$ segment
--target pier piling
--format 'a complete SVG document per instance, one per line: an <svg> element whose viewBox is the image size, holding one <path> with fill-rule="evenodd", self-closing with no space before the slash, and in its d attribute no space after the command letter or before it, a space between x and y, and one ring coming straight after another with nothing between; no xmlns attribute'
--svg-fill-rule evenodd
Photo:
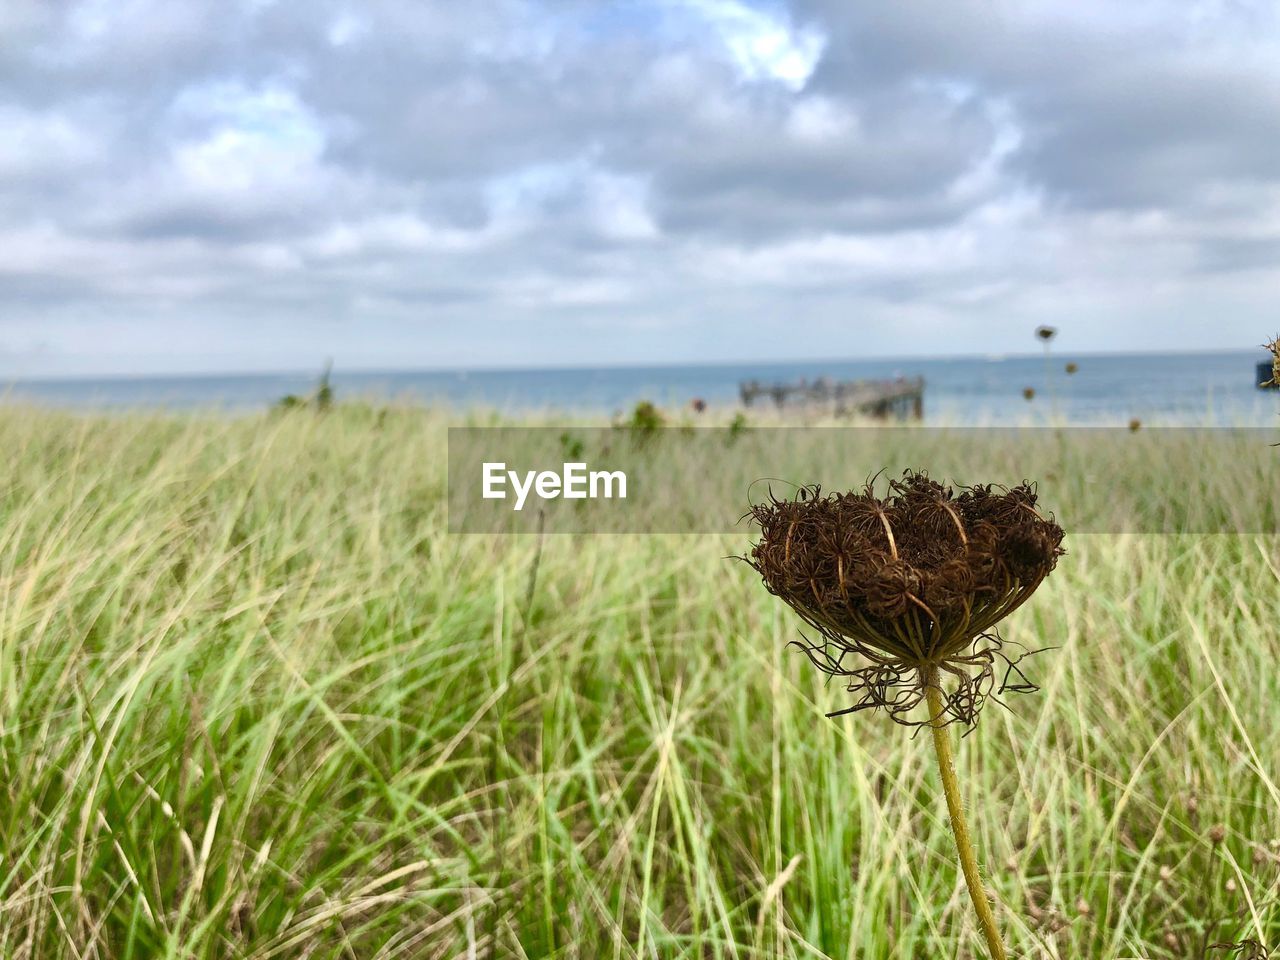
<svg viewBox="0 0 1280 960"><path fill-rule="evenodd" d="M744 381L738 386L743 406L751 407L759 400L770 399L778 410L799 408L810 411L828 406L836 416L866 416L878 419L923 419L924 378L920 377L877 380L837 381L824 377L813 381L763 383L756 380Z"/></svg>

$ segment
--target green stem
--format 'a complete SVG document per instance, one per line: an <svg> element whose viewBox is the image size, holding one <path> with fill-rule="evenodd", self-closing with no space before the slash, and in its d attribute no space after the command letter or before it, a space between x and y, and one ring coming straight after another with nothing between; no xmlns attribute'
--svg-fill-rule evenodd
<svg viewBox="0 0 1280 960"><path fill-rule="evenodd" d="M925 691L930 715L932 735L954 839L967 887L993 960L1007 960L1007 954L996 925L995 917L983 886L964 811L954 765L950 734L944 718L944 706L936 668L932 668L925 675Z"/></svg>

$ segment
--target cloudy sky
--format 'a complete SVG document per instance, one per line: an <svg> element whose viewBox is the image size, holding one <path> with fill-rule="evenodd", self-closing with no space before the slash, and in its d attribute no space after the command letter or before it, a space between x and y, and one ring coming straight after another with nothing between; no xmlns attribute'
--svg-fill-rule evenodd
<svg viewBox="0 0 1280 960"><path fill-rule="evenodd" d="M330 355L343 367L506 366L1030 351L1035 324L1059 325L1063 350L1249 348L1280 328L1280 7L1269 0L1056 2L1041 0L630 0L3 0L0 4L0 375L312 369Z"/></svg>

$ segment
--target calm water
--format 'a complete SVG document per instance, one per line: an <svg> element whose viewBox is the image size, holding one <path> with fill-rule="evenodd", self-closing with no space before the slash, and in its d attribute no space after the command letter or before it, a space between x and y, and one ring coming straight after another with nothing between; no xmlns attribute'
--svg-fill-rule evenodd
<svg viewBox="0 0 1280 960"><path fill-rule="evenodd" d="M404 372L334 372L332 381L338 397L395 397L444 404L458 410L482 407L511 412L523 410L615 413L644 398L669 407L684 406L697 396L714 405L736 404L740 380L787 381L825 376L837 379L880 378L922 375L926 380L926 419L935 422L1021 422L1055 412L1059 418L1085 422L1126 422L1133 416L1148 422L1200 422L1271 425L1280 413L1280 393L1255 388L1255 367L1269 355L1261 351L1210 354L1073 356L1055 354L1048 372L1043 357L831 361L595 369ZM262 408L287 393L306 393L315 386L314 373L121 379L19 381L7 385L7 399L78 408ZM1037 398L1029 404L1021 394L1025 387L1035 387ZM1065 362L1076 361L1080 371L1068 377Z"/></svg>

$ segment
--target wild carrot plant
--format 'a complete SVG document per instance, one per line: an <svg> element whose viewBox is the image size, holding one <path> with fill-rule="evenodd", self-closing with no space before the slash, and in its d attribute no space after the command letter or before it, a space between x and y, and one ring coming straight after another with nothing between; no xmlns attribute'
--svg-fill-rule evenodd
<svg viewBox="0 0 1280 960"><path fill-rule="evenodd" d="M823 495L818 487L803 488L793 500L771 499L752 510L762 535L747 560L761 575L767 589L790 605L818 636L799 645L820 671L845 680L854 703L827 716L879 709L903 725L929 725L961 868L991 956L1003 960L1007 955L979 873L954 767L949 726L956 722L971 728L996 684L997 664L1005 664L1000 689L1030 689L996 630L996 625L1025 602L1057 564L1064 530L1038 510L1035 489L1025 484L1007 491L979 485L957 493L922 474L909 472L891 484L888 497L877 497L871 484L861 491ZM921 703L927 708L924 721L910 718Z"/></svg>

